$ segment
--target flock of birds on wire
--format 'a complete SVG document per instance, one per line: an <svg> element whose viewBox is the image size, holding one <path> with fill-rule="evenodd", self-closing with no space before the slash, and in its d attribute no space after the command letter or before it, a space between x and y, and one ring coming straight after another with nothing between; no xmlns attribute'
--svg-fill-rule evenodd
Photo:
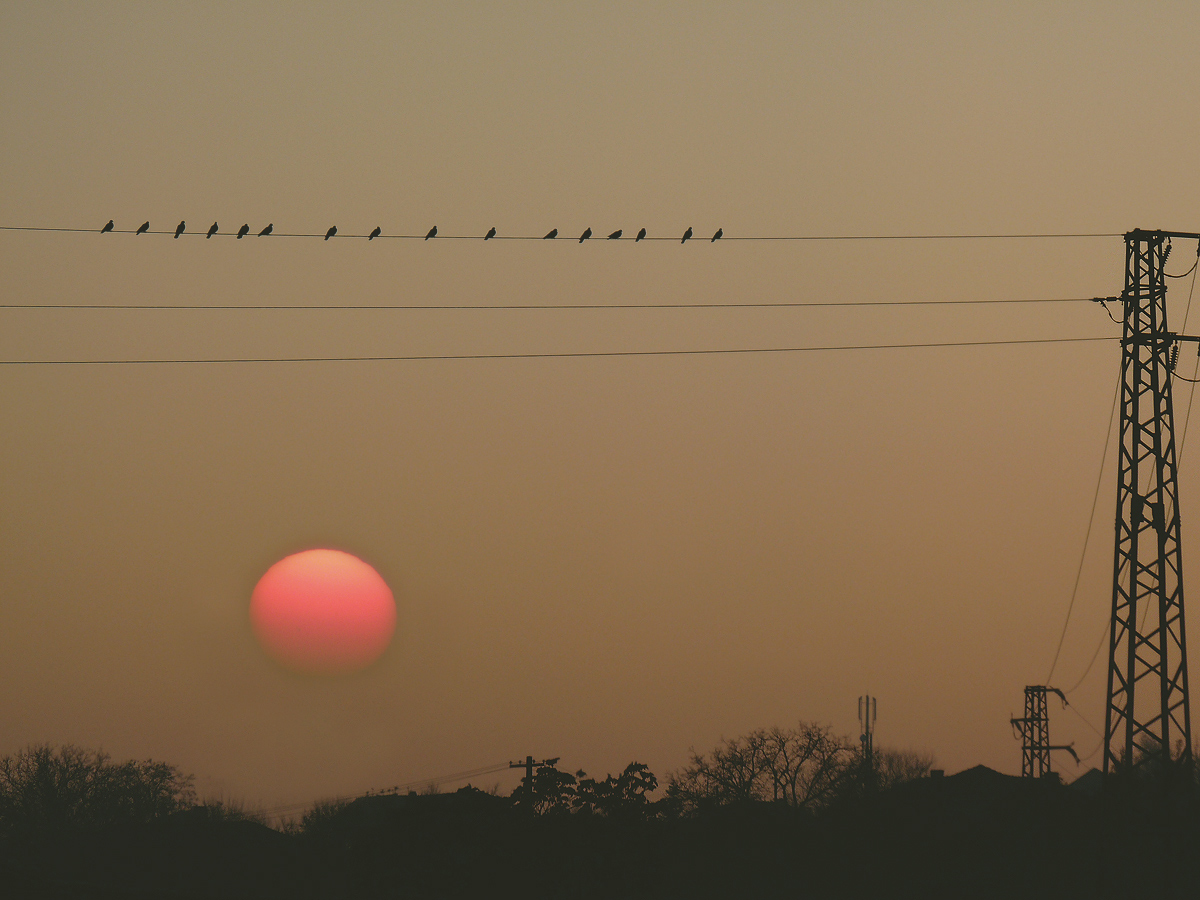
<svg viewBox="0 0 1200 900"><path fill-rule="evenodd" d="M178 239L186 231L186 221L180 221L174 232L174 238ZM247 236L251 230L249 224L243 224L236 234L237 240ZM589 226L577 239L580 244L594 236ZM606 240L620 240L623 235L623 229L618 229L606 236ZM257 237L270 236L273 232L273 222L258 232ZM338 230L336 225L330 227L324 235L324 241L337 236ZM136 229L135 235L140 235L149 231L151 222L147 221ZM100 233L112 232L116 224L111 219L100 229ZM424 240L429 240L438 236L438 229L435 224L425 235ZM693 229L689 226L681 237L681 243L685 243L693 237ZM647 237L647 228L641 228L633 240L638 243ZM206 239L218 233L218 223L214 222L206 232ZM493 227L481 238L485 241L497 237L497 229ZM558 228L553 228L542 239L551 240L558 238ZM382 235L382 229L377 226L368 236L368 240L372 240ZM709 240L714 242L723 237L723 229L719 227Z"/></svg>

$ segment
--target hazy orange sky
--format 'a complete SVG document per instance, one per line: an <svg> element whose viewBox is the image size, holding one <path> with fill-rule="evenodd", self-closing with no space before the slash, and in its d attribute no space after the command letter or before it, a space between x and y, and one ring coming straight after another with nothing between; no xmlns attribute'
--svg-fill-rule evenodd
<svg viewBox="0 0 1200 900"><path fill-rule="evenodd" d="M601 775L640 759L661 776L724 736L810 718L856 736L856 697L878 695L877 743L932 751L947 769L1021 767L1008 719L1049 669L1075 579L1118 373L1116 343L713 356L132 366L0 366L0 754L43 740L101 747L120 758L163 758L197 774L199 791L268 805L355 792L535 754ZM206 227L395 233L538 234L559 227L559 242L383 241L0 232L0 282L4 304L403 304L760 303L1093 297L1121 291L1122 239L906 242L585 242L580 231L759 235L1123 232L1136 227L1199 230L1200 9L1185 3L373 4L72 4L0 2L0 226ZM1118 331L1094 303L887 309L214 311L0 310L0 360L477 354L759 347L1108 336ZM281 556L314 546L348 550L372 564L394 589L400 617L393 647L367 672L337 679L289 675L255 644L246 610L255 581ZM1110 452L1079 597L1053 683L1069 688L1083 673L1110 614L1115 462ZM1191 450L1180 465L1185 566L1200 492ZM1103 726L1103 657L1071 699L1094 725ZM1082 720L1053 706L1050 733L1087 754L1098 741ZM1172 282L1171 325L1180 326L1189 282ZM1179 245L1172 263L1186 270L1193 250Z"/></svg>

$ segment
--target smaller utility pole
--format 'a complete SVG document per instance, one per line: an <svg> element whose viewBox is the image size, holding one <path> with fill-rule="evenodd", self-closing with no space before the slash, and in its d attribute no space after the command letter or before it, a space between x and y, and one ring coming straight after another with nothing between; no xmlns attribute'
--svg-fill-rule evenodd
<svg viewBox="0 0 1200 900"><path fill-rule="evenodd" d="M873 768L873 741L877 711L877 699L868 695L859 697L858 714L861 731L860 739L864 761L869 771Z"/></svg>
<svg viewBox="0 0 1200 900"><path fill-rule="evenodd" d="M1014 736L1022 741L1022 778L1041 778L1053 775L1050 765L1050 751L1055 750L1064 750L1072 755L1078 764L1079 759L1072 745L1050 745L1047 700L1048 691L1057 694L1065 707L1067 703L1064 693L1055 687L1039 686L1025 686L1025 715L1020 718L1011 718L1010 723L1014 730Z"/></svg>
<svg viewBox="0 0 1200 900"><path fill-rule="evenodd" d="M509 762L508 767L512 769L525 768L526 774L522 781L528 793L528 809L533 810L533 776L535 767L548 766L555 766L560 758L555 758L538 761L527 755L524 761Z"/></svg>

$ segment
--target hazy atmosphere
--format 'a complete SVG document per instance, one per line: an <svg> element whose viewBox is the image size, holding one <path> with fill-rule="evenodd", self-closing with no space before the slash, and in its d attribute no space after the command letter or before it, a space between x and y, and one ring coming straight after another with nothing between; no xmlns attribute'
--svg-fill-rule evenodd
<svg viewBox="0 0 1200 900"><path fill-rule="evenodd" d="M362 792L531 755L602 775L636 759L665 774L717 741L759 727L814 719L855 738L859 694L878 696L877 743L931 752L949 772L980 763L1016 775L1022 758L1009 724L1028 683L1066 688L1079 716L1051 701L1051 738L1088 754L1103 729L1105 653L1088 669L1111 612L1115 458L1110 445L1077 597L1057 667L1047 683L1084 547L1119 370L1117 341L819 350L809 348L1117 336L1119 329L1090 298L1121 292L1125 232L1136 227L1199 231L1200 8L1184 3L294 4L0 3L0 226L96 230L92 233L0 230L0 755L42 741L102 748L118 758L163 758L196 775L198 793L270 807ZM380 660L356 675L298 675L280 666L256 643L248 611L255 584L282 556L310 548L340 549L371 563L396 596L395 638ZM1184 566L1194 558L1200 451L1185 444L1180 466ZM1086 235L966 240L732 240L738 237ZM1170 327L1181 331L1191 278L1170 282ZM507 309L500 307L701 304L718 308ZM782 352L675 355L585 355L754 348ZM1185 272L1196 249L1178 240L1168 271ZM191 306L187 309L29 309L57 305ZM1068 781L1101 759L1054 759ZM932 307L911 301L1073 300ZM1189 409L1188 384L1175 382L1179 430ZM481 240L493 226L500 238L560 233L556 241ZM62 365L96 360L185 360L158 364ZM196 362L390 356L358 361ZM488 777L510 791L520 772Z"/></svg>

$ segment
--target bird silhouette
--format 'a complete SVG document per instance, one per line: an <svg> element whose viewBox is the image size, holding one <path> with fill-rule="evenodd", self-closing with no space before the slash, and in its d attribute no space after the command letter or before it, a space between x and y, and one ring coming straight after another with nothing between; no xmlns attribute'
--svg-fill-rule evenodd
<svg viewBox="0 0 1200 900"><path fill-rule="evenodd" d="M579 244L590 238L592 234L592 230L589 226L581 235L579 239Z"/></svg>
<svg viewBox="0 0 1200 900"><path fill-rule="evenodd" d="M681 243L685 242L692 237L693 231L691 227L688 227L681 239Z"/></svg>
<svg viewBox="0 0 1200 900"><path fill-rule="evenodd" d="M558 229L554 228L549 232L545 235L543 239L555 239L558 233Z"/></svg>
<svg viewBox="0 0 1200 900"><path fill-rule="evenodd" d="M619 229L608 235L607 240L615 240L620 239L623 232L623 229Z"/></svg>
<svg viewBox="0 0 1200 900"><path fill-rule="evenodd" d="M639 229L639 231L635 239L635 242L641 241L647 236L647 232L646 228Z"/></svg>
<svg viewBox="0 0 1200 900"><path fill-rule="evenodd" d="M377 226L370 234L368 238L369 241L377 237L381 234L381 228Z"/></svg>
<svg viewBox="0 0 1200 900"><path fill-rule="evenodd" d="M711 239L711 242L714 242L719 239L723 236L723 229L719 227Z"/></svg>
<svg viewBox="0 0 1200 900"><path fill-rule="evenodd" d="M106 233L112 231L114 227L114 221L110 219L107 224L103 226L100 233Z"/></svg>
<svg viewBox="0 0 1200 900"><path fill-rule="evenodd" d="M331 226L327 231L324 237L324 240L328 240L332 237L336 235L337 231L337 226Z"/></svg>
<svg viewBox="0 0 1200 900"><path fill-rule="evenodd" d="M250 229L248 224L243 224L239 230L237 234L237 239L242 239L246 235L247 235Z"/></svg>
<svg viewBox="0 0 1200 900"><path fill-rule="evenodd" d="M435 224L429 231L426 235L424 240L428 240L437 236L437 227Z"/></svg>
<svg viewBox="0 0 1200 900"><path fill-rule="evenodd" d="M174 238L177 239L184 232L185 226L185 221L181 221L175 230L174 234Z"/></svg>
<svg viewBox="0 0 1200 900"><path fill-rule="evenodd" d="M485 241L490 239L496 236L497 231L495 227L491 227L487 233L484 238Z"/></svg>
<svg viewBox="0 0 1200 900"><path fill-rule="evenodd" d="M136 231L135 236L142 234L148 231L150 225L149 221L145 221Z"/></svg>
<svg viewBox="0 0 1200 900"><path fill-rule="evenodd" d="M206 239L208 239L216 233L218 229L218 223L214 222L208 230L206 235Z"/></svg>
<svg viewBox="0 0 1200 900"><path fill-rule="evenodd" d="M270 223L263 229L259 232L258 236L266 236L270 235L273 231L273 223Z"/></svg>

